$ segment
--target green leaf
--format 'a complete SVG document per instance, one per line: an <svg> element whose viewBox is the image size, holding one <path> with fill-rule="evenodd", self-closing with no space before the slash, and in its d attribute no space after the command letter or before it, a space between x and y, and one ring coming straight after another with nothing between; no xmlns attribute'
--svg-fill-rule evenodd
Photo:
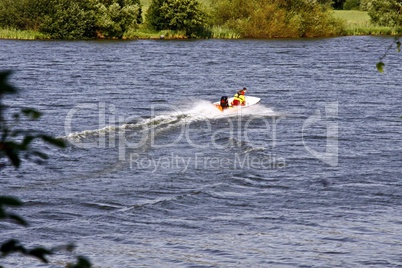
<svg viewBox="0 0 402 268"><path fill-rule="evenodd" d="M384 63L380 61L380 63L379 61L376 65L377 70L381 73L385 72L384 71L384 69L383 69L385 65Z"/></svg>
<svg viewBox="0 0 402 268"><path fill-rule="evenodd" d="M48 260L46 259L46 255L50 255L53 253L49 250L41 247L39 247L31 250L29 250L27 254L35 257L41 260L42 262L47 263L48 263Z"/></svg>
<svg viewBox="0 0 402 268"><path fill-rule="evenodd" d="M65 246L65 249L69 252L75 251L74 250L76 246L72 243L68 244Z"/></svg>
<svg viewBox="0 0 402 268"><path fill-rule="evenodd" d="M15 206L22 206L23 204L19 199L14 197L8 196L0 196L0 205Z"/></svg>
<svg viewBox="0 0 402 268"><path fill-rule="evenodd" d="M2 244L0 248L0 253L1 251L3 255L6 255L10 253L15 251L15 249L17 241L13 239L11 240L10 240Z"/></svg>
<svg viewBox="0 0 402 268"><path fill-rule="evenodd" d="M30 119L36 120L40 118L42 114L42 113L34 109L30 108L24 108L26 109L22 109L22 113L26 116L32 118Z"/></svg>
<svg viewBox="0 0 402 268"><path fill-rule="evenodd" d="M397 52L400 52L401 50L401 42L399 41L396 42L397 46Z"/></svg>
<svg viewBox="0 0 402 268"><path fill-rule="evenodd" d="M3 71L1 72L0 73L0 94L13 94L17 92L17 90L7 82L8 78L12 73L12 71Z"/></svg>
<svg viewBox="0 0 402 268"><path fill-rule="evenodd" d="M5 151L7 156L11 162L14 167L19 168L20 164L21 164L21 160L18 154L18 151L13 148L6 148Z"/></svg>
<svg viewBox="0 0 402 268"><path fill-rule="evenodd" d="M26 249L21 245L19 241L15 239L11 239L1 245L0 250L4 255L6 255L10 253L16 252L20 251L18 252L26 253Z"/></svg>
<svg viewBox="0 0 402 268"><path fill-rule="evenodd" d="M86 258L82 256L78 256L77 259L78 259L77 268L90 268L91 266L91 265L90 261Z"/></svg>
<svg viewBox="0 0 402 268"><path fill-rule="evenodd" d="M15 214L9 214L9 218L13 220L18 224L26 227L28 226L28 222L26 221L21 217Z"/></svg>
<svg viewBox="0 0 402 268"><path fill-rule="evenodd" d="M68 263L67 268L88 268L92 267L92 266L89 260L86 258L82 256L78 256L77 259L77 264L69 264Z"/></svg>
<svg viewBox="0 0 402 268"><path fill-rule="evenodd" d="M0 205L0 219L5 219L7 216L7 214L1 204Z"/></svg>
<svg viewBox="0 0 402 268"><path fill-rule="evenodd" d="M58 138L54 138L50 136L46 135L40 135L40 138L45 141L53 145L61 148L65 148L66 146L65 142L64 141L64 140Z"/></svg>
<svg viewBox="0 0 402 268"><path fill-rule="evenodd" d="M19 113L15 113L14 115L13 113L13 117L17 122L19 120L20 116L20 114Z"/></svg>
<svg viewBox="0 0 402 268"><path fill-rule="evenodd" d="M23 148L27 148L30 143L36 138L32 136L25 136L21 144Z"/></svg>
<svg viewBox="0 0 402 268"><path fill-rule="evenodd" d="M32 155L36 156L45 160L49 159L48 155L44 153L37 151L33 151L32 153L31 151Z"/></svg>

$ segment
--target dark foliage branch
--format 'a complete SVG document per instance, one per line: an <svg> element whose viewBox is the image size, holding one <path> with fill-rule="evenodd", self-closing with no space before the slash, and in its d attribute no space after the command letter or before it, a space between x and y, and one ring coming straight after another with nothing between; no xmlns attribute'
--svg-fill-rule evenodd
<svg viewBox="0 0 402 268"><path fill-rule="evenodd" d="M8 119L6 115L6 107L3 103L4 96L15 94L19 91L9 83L8 79L12 71L2 71L0 74L0 160L6 159L10 165L18 169L21 166L22 158L29 159L33 157L41 159L47 159L48 155L34 148L31 144L36 140L40 140L53 146L61 148L65 148L65 143L61 140L48 135L41 131L36 130L16 129L15 127L20 121L22 117L32 120L38 120L42 114L38 111L30 108L25 108L12 116L12 119ZM14 253L19 253L25 256L34 257L45 263L49 262L48 257L61 249L72 251L75 245L70 244L63 246L50 249L42 247L27 248L17 239L12 238L0 244L0 259ZM9 212L9 208L24 206L23 204L17 197L9 196L0 196L0 221L4 221L27 227L28 223L24 218L12 212ZM77 256L77 263L66 264L68 268L90 268L91 264L88 259L82 256ZM4 162L0 169L5 167ZM0 268L4 267L0 263Z"/></svg>
<svg viewBox="0 0 402 268"><path fill-rule="evenodd" d="M11 121L5 118L5 114L6 108L2 102L4 97L8 95L17 93L17 89L10 85L7 80L11 74L10 70L5 72L0 72L0 159L7 158L15 168L19 168L21 164L22 158L29 159L36 157L43 160L48 159L48 155L35 149L32 145L35 140L40 140L53 146L64 148L65 144L63 140L55 138L41 131L36 130L15 128L15 126L18 126L22 118L30 120L38 120L42 114L37 110L30 108L24 108L12 115L12 126L9 125Z"/></svg>
<svg viewBox="0 0 402 268"><path fill-rule="evenodd" d="M401 51L401 44L400 37L395 37L394 41L388 46L384 54L379 58L379 62L377 62L376 67L379 72L382 73L384 72L385 63L383 61L391 50L396 47L396 51L399 52Z"/></svg>

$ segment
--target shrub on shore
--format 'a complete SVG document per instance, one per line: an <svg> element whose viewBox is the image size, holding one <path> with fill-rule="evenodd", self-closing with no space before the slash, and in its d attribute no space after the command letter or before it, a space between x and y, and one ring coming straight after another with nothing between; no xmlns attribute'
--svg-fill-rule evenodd
<svg viewBox="0 0 402 268"><path fill-rule="evenodd" d="M146 19L148 26L156 30L163 30L184 31L186 37L210 37L210 31L208 30L207 15L200 3L196 0L153 0L147 12Z"/></svg>
<svg viewBox="0 0 402 268"><path fill-rule="evenodd" d="M242 37L251 38L279 38L313 37L332 36L343 34L343 26L341 21L333 17L328 5L324 5L317 2L301 0L289 1L258 0L254 1L237 0L219 0L216 4L214 11L215 24L221 26L234 29L241 34Z"/></svg>
<svg viewBox="0 0 402 268"><path fill-rule="evenodd" d="M376 24L380 26L398 27L402 27L402 2L399 0L373 0L368 3L368 13L371 18L372 23Z"/></svg>

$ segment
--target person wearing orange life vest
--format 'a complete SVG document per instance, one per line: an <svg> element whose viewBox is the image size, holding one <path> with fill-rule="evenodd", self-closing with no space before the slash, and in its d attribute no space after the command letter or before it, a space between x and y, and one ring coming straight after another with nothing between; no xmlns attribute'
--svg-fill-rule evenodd
<svg viewBox="0 0 402 268"><path fill-rule="evenodd" d="M234 96L234 98L231 104L233 106L242 106L246 105L246 101L245 96L244 96L247 89L245 86L244 88L238 91Z"/></svg>

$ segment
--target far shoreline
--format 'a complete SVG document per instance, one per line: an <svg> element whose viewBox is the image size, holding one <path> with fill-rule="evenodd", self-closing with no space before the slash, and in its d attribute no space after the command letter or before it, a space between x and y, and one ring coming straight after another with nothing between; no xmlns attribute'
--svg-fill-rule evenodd
<svg viewBox="0 0 402 268"><path fill-rule="evenodd" d="M167 37L163 35L157 36L140 36L134 37L112 38L99 38L77 39L56 39L48 37L26 36L21 37L17 36L4 36L0 34L0 40L28 41L90 41L125 41L148 40L167 40L165 41L173 40L177 41L182 40L244 40L276 40L297 39L304 40L322 38L352 37L353 36L359 37L360 36L385 37L400 37L402 34L402 32L392 33L388 32L392 30L381 31L377 32L368 31L367 33L364 31L359 31L359 33L351 34L336 35L326 36L302 37L288 37L266 38L257 38L235 37L237 38L229 37L231 38L223 37L199 38L190 38L183 36L169 36ZM23 30L21 35L26 35ZM0 29L1 34L2 29ZM39 32L37 34L41 35Z"/></svg>
<svg viewBox="0 0 402 268"><path fill-rule="evenodd" d="M169 30L155 31L142 27L136 29L132 29L126 32L123 38L99 38L77 39L54 39L49 36L38 31L26 30L20 30L9 28L0 28L0 40L35 40L44 41L48 40L79 41L90 41L88 40L99 41L104 40L109 41L118 40L122 41L147 40L200 40L215 39L230 40L253 39L259 40L284 39L300 39L323 38L330 38L348 36L373 36L398 37L402 35L402 27L394 27L376 26L371 23L369 15L366 11L348 10L332 10L335 17L343 21L344 25L344 29L342 33L338 35L327 35L307 37L284 37L262 38L251 38L241 37L238 33L233 30L214 25L211 29L211 36L208 38L188 38L183 31L173 31Z"/></svg>

